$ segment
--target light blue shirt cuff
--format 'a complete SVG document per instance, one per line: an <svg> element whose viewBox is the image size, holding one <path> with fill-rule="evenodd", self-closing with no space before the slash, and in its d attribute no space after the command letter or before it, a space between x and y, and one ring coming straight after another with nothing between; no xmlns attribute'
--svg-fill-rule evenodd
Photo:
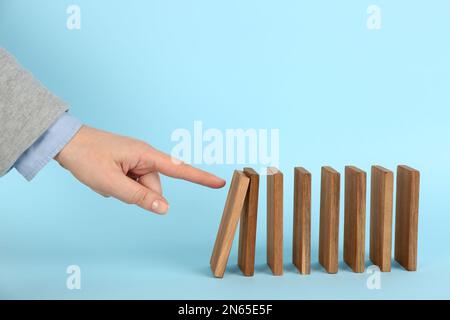
<svg viewBox="0 0 450 320"><path fill-rule="evenodd" d="M56 156L81 128L82 124L79 120L66 113L64 113L61 117L57 119L55 123L28 149L23 153L15 163L14 166L19 173L29 181L32 180L41 169Z"/></svg>

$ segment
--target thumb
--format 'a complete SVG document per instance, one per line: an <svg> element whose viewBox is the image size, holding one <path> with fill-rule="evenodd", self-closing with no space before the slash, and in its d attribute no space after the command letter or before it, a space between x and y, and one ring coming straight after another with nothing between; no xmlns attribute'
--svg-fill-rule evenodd
<svg viewBox="0 0 450 320"><path fill-rule="evenodd" d="M163 214L167 213L169 206L166 199L159 194L144 186L132 179L122 174L118 174L113 177L110 186L111 188L110 195L128 204L134 204L146 210L159 214Z"/></svg>

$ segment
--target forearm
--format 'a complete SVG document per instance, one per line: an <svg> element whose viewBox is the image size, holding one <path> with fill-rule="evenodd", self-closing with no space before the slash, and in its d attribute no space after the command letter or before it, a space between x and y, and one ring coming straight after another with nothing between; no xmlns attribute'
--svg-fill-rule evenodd
<svg viewBox="0 0 450 320"><path fill-rule="evenodd" d="M5 50L0 48L0 176L4 175L14 164L21 155L42 136L45 131L68 109L67 105L49 91L27 71Z"/></svg>
<svg viewBox="0 0 450 320"><path fill-rule="evenodd" d="M54 122L38 139L38 140L20 156L14 165L15 169L24 177L29 181L33 179L37 173L61 151L71 140L80 129L82 127L82 123L77 119L66 113L65 113Z"/></svg>

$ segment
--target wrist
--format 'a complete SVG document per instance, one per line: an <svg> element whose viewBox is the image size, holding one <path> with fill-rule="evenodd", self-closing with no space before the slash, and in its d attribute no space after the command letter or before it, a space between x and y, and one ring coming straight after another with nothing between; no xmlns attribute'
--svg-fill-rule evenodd
<svg viewBox="0 0 450 320"><path fill-rule="evenodd" d="M82 142L85 130L86 130L86 126L82 125L75 135L72 138L60 151L53 159L59 163L62 167L65 167L64 163L66 163L68 159L72 158L74 153L75 154L76 154L76 150Z"/></svg>

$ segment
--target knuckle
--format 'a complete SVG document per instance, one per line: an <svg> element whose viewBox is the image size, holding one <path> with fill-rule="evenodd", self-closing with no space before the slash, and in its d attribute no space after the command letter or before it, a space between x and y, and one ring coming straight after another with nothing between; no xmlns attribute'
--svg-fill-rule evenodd
<svg viewBox="0 0 450 320"><path fill-rule="evenodd" d="M153 148L150 145L144 141L140 140L137 140L135 145L138 150L143 151L141 150L147 151Z"/></svg>
<svg viewBox="0 0 450 320"><path fill-rule="evenodd" d="M140 140L138 140L137 144L140 148L145 149L151 148L150 147L150 145L144 141Z"/></svg>
<svg viewBox="0 0 450 320"><path fill-rule="evenodd" d="M126 202L129 204L141 204L145 201L146 195L147 193L142 189L138 189L133 195L130 200Z"/></svg>
<svg viewBox="0 0 450 320"><path fill-rule="evenodd" d="M175 173L176 177L183 177L186 173L189 167L190 166L184 163L179 163L181 164L177 164L175 168Z"/></svg>
<svg viewBox="0 0 450 320"><path fill-rule="evenodd" d="M175 157L171 156L170 158L171 162L175 165L180 166L186 165L187 164L183 161Z"/></svg>
<svg viewBox="0 0 450 320"><path fill-rule="evenodd" d="M138 154L142 153L143 150L146 150L147 146L147 145L144 141L138 140L133 140L130 140L127 147L128 147L128 151L134 153L134 154Z"/></svg>
<svg viewBox="0 0 450 320"><path fill-rule="evenodd" d="M147 191L144 189L138 189L134 194L129 204L134 204L143 207L148 207L152 202L151 196L152 197L151 193Z"/></svg>

